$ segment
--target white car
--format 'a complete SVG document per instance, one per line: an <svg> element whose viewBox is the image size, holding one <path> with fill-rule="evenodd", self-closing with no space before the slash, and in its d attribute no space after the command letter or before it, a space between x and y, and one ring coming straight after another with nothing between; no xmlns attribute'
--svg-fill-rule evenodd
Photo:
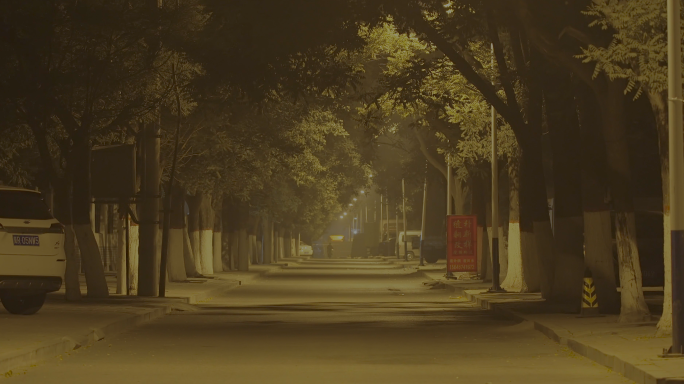
<svg viewBox="0 0 684 384"><path fill-rule="evenodd" d="M302 256L311 256L313 255L313 251L312 246L309 245L302 242L300 244L299 255Z"/></svg>
<svg viewBox="0 0 684 384"><path fill-rule="evenodd" d="M62 284L66 263L64 247L64 227L53 216L39 193L31 190L7 187L0 187L0 299L5 309L11 313L28 315L36 313L42 306L48 292L59 290Z"/></svg>
<svg viewBox="0 0 684 384"><path fill-rule="evenodd" d="M399 232L399 238L396 244L396 250L395 254L399 259L404 259L405 247L406 242L406 248L408 252L406 259L411 260L415 259L420 257L420 245L421 230L406 230L406 241L404 238L404 232L402 231ZM413 247L415 244L417 247Z"/></svg>

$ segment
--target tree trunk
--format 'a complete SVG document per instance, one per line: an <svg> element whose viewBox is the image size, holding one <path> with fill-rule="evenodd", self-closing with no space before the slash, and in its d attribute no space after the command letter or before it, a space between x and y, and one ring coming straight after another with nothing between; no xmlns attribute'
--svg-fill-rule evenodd
<svg viewBox="0 0 684 384"><path fill-rule="evenodd" d="M214 220L215 214L212 209L211 196L208 195L202 192L198 192L198 196L200 196L199 217L199 236L200 244L199 248L200 252L200 257L202 268L202 274L207 275L211 275L214 273L213 266L214 261L213 258L213 240Z"/></svg>
<svg viewBox="0 0 684 384"><path fill-rule="evenodd" d="M144 159L143 165L145 178L141 181L142 198L138 206L140 223L139 264L139 288L137 292L139 296L158 296L158 286L160 258L158 243L160 211L160 152L159 125L150 123L142 127Z"/></svg>
<svg viewBox="0 0 684 384"><path fill-rule="evenodd" d="M579 122L573 93L567 91L573 88L571 76L559 73L553 73L546 76L545 87L546 115L551 141L553 165L554 205L554 230L555 270L552 290L549 299L564 312L579 312L581 304L583 280L585 268L584 259L583 217L582 202Z"/></svg>
<svg viewBox="0 0 684 384"><path fill-rule="evenodd" d="M301 258L300 253L301 239L301 235L298 230L297 232L297 236L295 238L295 254L297 258Z"/></svg>
<svg viewBox="0 0 684 384"><path fill-rule="evenodd" d="M486 245L488 244L488 234L486 230L486 205L487 193L485 185L487 185L481 179L474 177L472 179L473 198L472 205L472 215L477 216L477 237L478 269L478 273L485 281L491 277L491 273L487 275L488 269L491 264L489 261L490 258L489 249Z"/></svg>
<svg viewBox="0 0 684 384"><path fill-rule="evenodd" d="M602 313L620 313L620 296L617 289L613 257L610 208L606 200L608 188L606 178L605 147L601 133L600 121L601 117L596 98L587 87L580 89L577 98L578 102L582 145L581 155L582 196L584 224L584 253L586 266L590 271L595 283L599 307Z"/></svg>
<svg viewBox="0 0 684 384"><path fill-rule="evenodd" d="M239 224L238 237L238 250L237 269L240 271L249 271L249 259L250 255L249 252L250 248L248 231L249 223L249 207L245 202L240 206L238 220Z"/></svg>
<svg viewBox="0 0 684 384"><path fill-rule="evenodd" d="M65 247L66 261L65 280L66 300L71 301L77 301L81 299L81 294L79 277L80 265L80 256L78 251L72 223L71 204L71 184L66 180L59 180L58 185L54 187L55 216L65 227Z"/></svg>
<svg viewBox="0 0 684 384"><path fill-rule="evenodd" d="M632 190L624 106L624 82L617 81L607 81L607 91L603 94L597 95L601 108L604 141L606 146L606 154L608 177L615 215L615 226L620 275L621 295L621 303L620 322L640 322L650 319L650 314L643 295L641 271L637 246Z"/></svg>
<svg viewBox="0 0 684 384"><path fill-rule="evenodd" d="M251 254L250 256L252 264L259 264L261 260L260 259L261 256L258 248L257 247L257 236L259 232L260 223L260 219L258 216L254 216L250 215L249 224L249 233L251 249Z"/></svg>
<svg viewBox="0 0 684 384"><path fill-rule="evenodd" d="M187 277L184 258L185 217L185 202L183 190L174 186L171 197L171 205L168 253L167 267L168 281L175 282L185 281Z"/></svg>
<svg viewBox="0 0 684 384"><path fill-rule="evenodd" d="M521 231L519 195L520 180L519 175L520 157L509 159L508 169L509 177L509 218L508 241L508 268L506 276L501 285L506 291L522 293L536 291L538 287L537 267L534 262L530 262L530 260L535 260L534 255L536 248L533 231Z"/></svg>
<svg viewBox="0 0 684 384"><path fill-rule="evenodd" d="M287 244L287 253L286 257L291 258L296 254L296 249L295 251L294 246L293 231L291 227L288 231Z"/></svg>
<svg viewBox="0 0 684 384"><path fill-rule="evenodd" d="M521 239L534 238L535 247L523 253L523 266L528 274L528 290L533 291L541 290L543 298L549 297L553 280L553 240L548 209L542 154L541 132L542 128L542 95L540 85L533 78L529 83L529 102L526 108L529 132L526 143L522 150L520 165L520 181L519 194ZM531 68L533 72L539 71L541 66L541 60L535 53L531 58Z"/></svg>
<svg viewBox="0 0 684 384"><path fill-rule="evenodd" d="M492 245L493 233L492 212L491 189L491 182L488 181L483 184L486 186L487 190L485 201L485 226L483 226L484 233L486 233L486 240L487 238L486 246L487 252L489 256L486 260L486 264L484 264L486 270L485 277L484 281L491 281L493 277L493 262Z"/></svg>
<svg viewBox="0 0 684 384"><path fill-rule="evenodd" d="M91 151L89 139L85 133L81 133L74 141L72 158L73 162L71 168L74 172L72 183L73 187L72 213L73 227L81 254L81 260L84 266L87 288L87 296L94 298L107 298L109 294L99 247L96 241L91 225L90 211L91 207L90 178L90 155Z"/></svg>
<svg viewBox="0 0 684 384"><path fill-rule="evenodd" d="M220 200L217 205L219 208L214 210L214 214L213 241L213 266L214 272L219 272L223 271L222 258L222 218L221 211L222 203Z"/></svg>
<svg viewBox="0 0 684 384"><path fill-rule="evenodd" d="M202 263L201 250L200 218L201 205L202 201L202 197L201 193L198 193L194 196L187 196L187 198L189 209L189 214L187 226L188 228L188 232L195 268L199 274L205 275L205 270Z"/></svg>
<svg viewBox="0 0 684 384"><path fill-rule="evenodd" d="M116 292L118 294L126 294L127 277L125 272L127 268L126 259L126 233L127 227L126 225L127 209L125 204L122 203L117 205L117 210L114 219L114 229L117 235L116 275L117 279Z"/></svg>
<svg viewBox="0 0 684 384"><path fill-rule="evenodd" d="M263 260L262 264L271 264L273 261L273 255L274 251L273 242L273 223L271 218L265 218L262 220L263 230L263 242L262 248Z"/></svg>
<svg viewBox="0 0 684 384"><path fill-rule="evenodd" d="M184 236L183 245L183 258L187 276L189 277L200 278L204 276L197 270L196 262L196 258L192 246L192 242L189 234L188 227L187 225L183 232Z"/></svg>

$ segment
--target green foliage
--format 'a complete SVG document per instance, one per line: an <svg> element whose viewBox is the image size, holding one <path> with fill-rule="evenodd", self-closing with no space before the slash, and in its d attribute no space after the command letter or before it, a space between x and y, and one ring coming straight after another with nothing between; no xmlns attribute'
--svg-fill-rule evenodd
<svg viewBox="0 0 684 384"><path fill-rule="evenodd" d="M595 0L585 13L595 19L589 25L614 32L612 40L606 47L591 45L587 46L579 57L586 63L595 62L594 78L603 72L611 79L626 79L628 83L625 93L634 92L637 99L645 89L657 93L664 91L667 87L667 35L666 2L662 1L639 0L623 1Z"/></svg>

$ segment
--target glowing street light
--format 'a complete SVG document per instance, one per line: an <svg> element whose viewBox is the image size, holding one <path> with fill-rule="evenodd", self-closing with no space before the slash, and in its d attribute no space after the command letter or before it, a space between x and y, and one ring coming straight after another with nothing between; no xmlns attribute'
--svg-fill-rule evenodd
<svg viewBox="0 0 684 384"><path fill-rule="evenodd" d="M342 215L340 215L340 219L343 219L345 217Z"/></svg>
<svg viewBox="0 0 684 384"><path fill-rule="evenodd" d="M344 212L344 216L348 215L347 214L347 212Z"/></svg>
<svg viewBox="0 0 684 384"><path fill-rule="evenodd" d="M360 193L363 194L366 192L363 190L361 190Z"/></svg>
<svg viewBox="0 0 684 384"><path fill-rule="evenodd" d="M357 198L353 198L353 201L357 201Z"/></svg>
<svg viewBox="0 0 684 384"><path fill-rule="evenodd" d="M351 203L348 205L351 207L354 205Z"/></svg>

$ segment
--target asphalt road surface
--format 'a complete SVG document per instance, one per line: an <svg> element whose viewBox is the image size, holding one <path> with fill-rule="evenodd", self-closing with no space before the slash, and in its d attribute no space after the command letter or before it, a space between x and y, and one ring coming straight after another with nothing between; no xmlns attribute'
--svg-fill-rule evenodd
<svg viewBox="0 0 684 384"><path fill-rule="evenodd" d="M104 384L113 383L290 383L294 384L325 383L431 383L582 383L632 383L621 376L563 348L532 329L530 324L510 321L474 307L455 294L423 285L427 278L411 270L380 263L349 263L332 260L308 263L282 270L237 288L203 306L199 311L176 312L159 320L29 369L26 373L5 380L7 384L34 383Z"/></svg>

